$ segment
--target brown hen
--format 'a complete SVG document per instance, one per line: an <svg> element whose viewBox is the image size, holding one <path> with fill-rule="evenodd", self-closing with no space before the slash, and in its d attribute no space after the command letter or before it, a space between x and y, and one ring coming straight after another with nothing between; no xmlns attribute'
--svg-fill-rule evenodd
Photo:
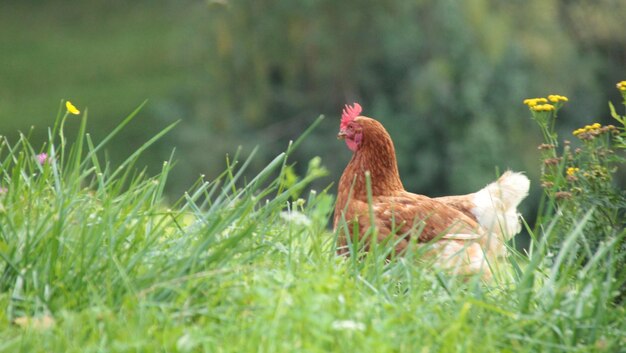
<svg viewBox="0 0 626 353"><path fill-rule="evenodd" d="M419 244L430 243L428 254L435 257L435 264L457 274L481 274L486 278L492 276L488 261L506 253L505 242L521 230L517 206L528 193L529 181L523 174L507 171L496 181L474 194L433 198L408 192L404 188L399 176L394 146L391 138L383 126L376 120L360 115L361 107L355 103L352 107L346 106L343 113L338 138L344 139L353 156L340 178L334 217L334 229L339 229L338 254L348 254L350 239L364 241L367 250L369 239L361 239L373 225L377 241L392 241L397 255L405 252L412 241ZM368 176L371 193L371 210L368 201Z"/></svg>

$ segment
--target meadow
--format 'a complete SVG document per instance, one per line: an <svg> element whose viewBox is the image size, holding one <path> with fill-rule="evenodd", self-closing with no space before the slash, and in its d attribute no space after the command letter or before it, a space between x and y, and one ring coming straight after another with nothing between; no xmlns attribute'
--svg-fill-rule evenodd
<svg viewBox="0 0 626 353"><path fill-rule="evenodd" d="M137 162L141 154L176 125L167 126L117 164L109 163L105 152L141 108L126 117L103 140L93 141L88 131L88 112L77 112L62 104L45 146L32 146L27 132L14 142L0 141L0 352L596 352L626 352L626 311L624 307L623 228L590 247L583 241L600 205L581 209L560 204L557 197L547 189L538 225L526 227L532 242L524 252L513 249L491 282L486 283L477 278L458 278L438 271L414 253L387 261L389 249L380 247L366 255L347 258L334 255L336 235L327 226L333 207L333 189L309 190L310 183L328 173L317 157L308 162L306 174L294 176L292 154L321 121L321 117L252 178L243 177L255 154L239 161L237 154L228 158L226 171L213 180L198 179L178 200L165 200L164 192L175 158L163 163L161 172L151 176ZM534 119L553 118L551 111L531 108ZM559 187L563 181L545 169L543 175ZM78 132L75 138L66 138L64 131L71 124ZM564 161L556 170L562 175L567 166ZM543 126L550 139L550 124Z"/></svg>

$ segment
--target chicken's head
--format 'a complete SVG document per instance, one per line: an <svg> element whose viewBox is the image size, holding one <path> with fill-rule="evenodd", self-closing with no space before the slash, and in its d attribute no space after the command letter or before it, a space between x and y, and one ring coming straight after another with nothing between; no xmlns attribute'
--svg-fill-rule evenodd
<svg viewBox="0 0 626 353"><path fill-rule="evenodd" d="M362 110L361 106L357 103L354 103L353 106L346 105L343 110L341 122L340 126L340 130L337 136L338 139L345 139L346 144L351 151L355 152L361 145L363 138L362 126L354 120L358 117Z"/></svg>

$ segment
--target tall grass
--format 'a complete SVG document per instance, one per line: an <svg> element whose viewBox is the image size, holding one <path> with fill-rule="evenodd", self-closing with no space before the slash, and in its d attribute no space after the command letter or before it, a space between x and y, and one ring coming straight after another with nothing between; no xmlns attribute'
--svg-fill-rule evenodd
<svg viewBox="0 0 626 353"><path fill-rule="evenodd" d="M295 351L436 352L616 352L626 345L625 309L614 301L624 280L615 276L616 240L602 243L588 262L581 264L577 255L588 215L566 230L557 218L531 232L533 239L528 254L512 253L507 270L490 283L458 279L436 271L411 256L388 262L385 249L360 258L335 256L335 235L326 228L334 200L325 190L301 195L301 189L325 173L318 160L312 160L307 174L297 179L285 177L290 171L289 155L309 130L249 181L243 175L253 156L240 162L235 155L224 173L210 182L200 178L179 200L167 203L162 192L173 164L168 160L159 174L151 177L136 169L137 156L172 126L142 146L117 168L102 157L105 146L136 114L132 114L100 144L92 141L86 131L87 114L78 122L61 111L46 146L39 150L24 136L14 143L4 140L0 144L0 327L0 351L15 352L291 352ZM565 231L571 234L557 253L547 246L550 238ZM81 123L80 134L70 142L63 135L63 124ZM47 152L47 161L39 164L38 153Z"/></svg>

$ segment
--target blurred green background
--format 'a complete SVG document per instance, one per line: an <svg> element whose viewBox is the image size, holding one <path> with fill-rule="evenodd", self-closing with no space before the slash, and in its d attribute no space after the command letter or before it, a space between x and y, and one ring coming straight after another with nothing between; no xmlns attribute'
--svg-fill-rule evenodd
<svg viewBox="0 0 626 353"><path fill-rule="evenodd" d="M566 138L575 127L593 122L610 123L606 100L621 101L614 83L626 79L626 0L465 0L398 1L378 0L344 1L327 0L183 1L27 1L0 3L0 133L14 140L19 132L31 131L34 140L44 142L62 99L69 99L80 109L89 111L89 130L98 141L146 98L149 104L108 150L112 162L120 161L167 124L180 119L181 123L140 160L156 173L175 147L177 163L169 190L174 199L203 173L210 180L225 169L225 156L243 146L244 155L258 144L261 150L251 170L262 167L321 114L328 116L292 159L301 173L312 156L319 156L332 174L318 183L321 188L338 179L351 154L336 136L342 104L358 101L364 106L364 114L378 119L386 126L395 141L402 178L408 190L433 196L474 191L494 178L497 169L525 170L533 181L532 192L538 196L540 134L521 101L525 98L556 93L571 98L559 117L559 127ZM67 124L69 129L77 128L79 122Z"/></svg>

